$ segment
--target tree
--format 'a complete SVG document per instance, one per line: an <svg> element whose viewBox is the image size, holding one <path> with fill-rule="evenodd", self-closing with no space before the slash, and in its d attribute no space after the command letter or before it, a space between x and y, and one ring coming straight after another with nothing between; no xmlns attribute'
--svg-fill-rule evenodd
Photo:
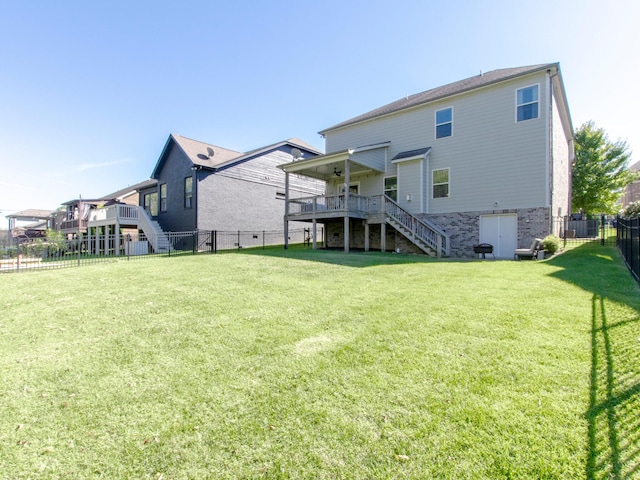
<svg viewBox="0 0 640 480"><path fill-rule="evenodd" d="M575 133L575 162L572 169L572 208L574 212L580 211L587 214L614 213L618 210L616 203L623 193L625 187L636 179L636 174L627 169L631 153L626 142L619 140L614 143L610 142L604 129L597 128L592 120L583 124Z"/></svg>

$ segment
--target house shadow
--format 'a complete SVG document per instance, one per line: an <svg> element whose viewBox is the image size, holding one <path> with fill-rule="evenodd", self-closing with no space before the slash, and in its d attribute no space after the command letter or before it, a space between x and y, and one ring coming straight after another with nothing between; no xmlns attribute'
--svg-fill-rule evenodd
<svg viewBox="0 0 640 480"><path fill-rule="evenodd" d="M591 320L590 329L591 361L589 407L584 415L588 425L587 456L585 468L586 478L593 479L606 478L620 480L640 477L640 292L637 285L622 261L616 247L604 247L596 245L583 245L547 261L548 266L561 267L550 275L571 283L591 293ZM611 315L611 307L615 302L616 315Z"/></svg>
<svg viewBox="0 0 640 480"><path fill-rule="evenodd" d="M397 254L393 252L382 252L378 250L367 251L354 249L347 253L342 249L326 249L320 248L314 251L310 246L295 244L286 249L281 246L274 247L241 249L243 254L286 258L292 260L308 261L358 268L376 267L382 265L393 265L440 262L465 262L474 261L474 259L442 258L432 258L427 255L411 254Z"/></svg>

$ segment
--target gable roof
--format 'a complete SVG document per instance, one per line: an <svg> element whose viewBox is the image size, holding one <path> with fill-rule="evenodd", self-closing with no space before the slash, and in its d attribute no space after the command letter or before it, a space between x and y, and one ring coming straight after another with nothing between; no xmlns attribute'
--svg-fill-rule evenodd
<svg viewBox="0 0 640 480"><path fill-rule="evenodd" d="M37 209L28 209L4 216L7 218L11 218L20 219L25 221L34 220L41 220L48 219L54 212L53 210Z"/></svg>
<svg viewBox="0 0 640 480"><path fill-rule="evenodd" d="M99 200L115 200L129 195L135 193L140 190L157 184L157 180L153 179L148 179L138 183L124 188L99 198Z"/></svg>
<svg viewBox="0 0 640 480"><path fill-rule="evenodd" d="M410 108L483 87L493 84L536 72L554 68L559 70L559 63L551 63L511 68L499 69L484 73L442 86L431 89L423 92L408 96L335 125L319 132L321 136L329 131L362 122Z"/></svg>
<svg viewBox="0 0 640 480"><path fill-rule="evenodd" d="M300 139L294 138L279 142L244 153L227 149L195 140L175 134L171 134L151 175L151 179L157 179L172 146L177 145L194 165L208 169L215 170L228 167L237 163L242 162L287 145L305 150L311 153L320 154L318 150ZM209 154L212 150L213 155Z"/></svg>

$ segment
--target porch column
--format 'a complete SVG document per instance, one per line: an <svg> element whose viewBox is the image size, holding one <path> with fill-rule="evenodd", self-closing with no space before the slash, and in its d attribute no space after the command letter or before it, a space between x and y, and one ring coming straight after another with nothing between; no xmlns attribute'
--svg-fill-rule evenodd
<svg viewBox="0 0 640 480"><path fill-rule="evenodd" d="M116 222L114 232L114 243L115 255L118 256L120 255L120 225L117 219L116 218Z"/></svg>
<svg viewBox="0 0 640 480"><path fill-rule="evenodd" d="M95 254L98 255L99 255L100 234L100 227L95 227Z"/></svg>
<svg viewBox="0 0 640 480"><path fill-rule="evenodd" d="M347 158L345 161L345 181L344 185L345 189L344 197L346 210L344 220L344 251L349 253L349 201L350 167L350 163Z"/></svg>
<svg viewBox="0 0 640 480"><path fill-rule="evenodd" d="M288 228L289 200L289 173L285 171L285 204L284 227L284 249L288 249L288 244L289 240L288 233Z"/></svg>
<svg viewBox="0 0 640 480"><path fill-rule="evenodd" d="M312 249L315 250L317 249L317 225L316 220L317 219L313 218L312 223Z"/></svg>
<svg viewBox="0 0 640 480"><path fill-rule="evenodd" d="M381 248L381 252L385 252L386 250L386 223L382 222L384 223L381 223L381 244L380 242Z"/></svg>
<svg viewBox="0 0 640 480"><path fill-rule="evenodd" d="M365 234L364 243L364 248L365 252L368 252L370 247L369 242L369 224L365 219L364 224L364 236Z"/></svg>

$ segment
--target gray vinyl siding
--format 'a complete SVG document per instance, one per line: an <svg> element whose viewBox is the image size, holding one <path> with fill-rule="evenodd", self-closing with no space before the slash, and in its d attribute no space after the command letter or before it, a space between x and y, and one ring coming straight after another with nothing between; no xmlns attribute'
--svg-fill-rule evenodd
<svg viewBox="0 0 640 480"><path fill-rule="evenodd" d="M422 213L422 197L424 193L421 189L424 183L422 180L423 171L422 160L405 161L398 165L398 204L407 211L415 214ZM407 201L407 195L411 195L411 200Z"/></svg>
<svg viewBox="0 0 640 480"><path fill-rule="evenodd" d="M531 208L546 206L548 188L547 152L548 146L546 114L546 74L542 72L476 90L401 112L332 131L326 132L326 149L328 153L390 140L388 159L401 152L426 147L433 147L426 161L426 180L424 186L426 213L434 214L494 209L497 201L500 209L513 208ZM516 123L516 88L539 84L539 118ZM443 168L450 168L450 198L431 199L431 171ZM453 136L435 139L435 110L453 106ZM416 180L408 176L399 175L399 200L405 190L414 187L407 182ZM387 174L393 174L396 166L387 161ZM379 180L377 193L382 193L382 179Z"/></svg>
<svg viewBox="0 0 640 480"><path fill-rule="evenodd" d="M351 155L351 158L356 162L370 167L379 171L381 170L384 171L386 164L386 155L385 148L378 148L376 149L368 150L361 152L357 152Z"/></svg>

